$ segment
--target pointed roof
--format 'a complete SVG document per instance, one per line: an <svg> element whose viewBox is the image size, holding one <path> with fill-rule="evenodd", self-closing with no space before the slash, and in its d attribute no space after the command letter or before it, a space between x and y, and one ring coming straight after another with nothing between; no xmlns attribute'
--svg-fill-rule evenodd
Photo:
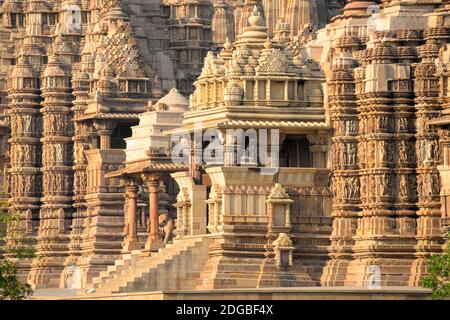
<svg viewBox="0 0 450 320"><path fill-rule="evenodd" d="M111 8L106 15L106 18L112 20L122 20L129 21L129 17L125 14L119 4L116 6Z"/></svg>
<svg viewBox="0 0 450 320"><path fill-rule="evenodd" d="M268 29L263 18L262 14L256 5L255 5L251 14L249 18L248 17L249 26L244 28L242 34L237 37L239 39L238 41L261 40L266 40L269 36Z"/></svg>
<svg viewBox="0 0 450 320"><path fill-rule="evenodd" d="M43 77L62 77L67 76L67 74L63 67L62 63L60 62L54 54L50 54L49 59L48 64L47 64L43 73Z"/></svg>

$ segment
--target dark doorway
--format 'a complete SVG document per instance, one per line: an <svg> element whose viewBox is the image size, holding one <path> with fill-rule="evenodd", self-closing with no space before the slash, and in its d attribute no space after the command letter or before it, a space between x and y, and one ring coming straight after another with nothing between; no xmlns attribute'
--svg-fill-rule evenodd
<svg viewBox="0 0 450 320"><path fill-rule="evenodd" d="M309 149L310 145L308 140L304 137L300 136L288 136L284 141L281 148L280 155L280 163L281 167L312 167L312 158L311 153Z"/></svg>
<svg viewBox="0 0 450 320"><path fill-rule="evenodd" d="M125 149L126 145L125 138L127 138L131 137L132 133L131 126L133 125L127 124L120 124L118 125L117 125L111 137L111 149Z"/></svg>

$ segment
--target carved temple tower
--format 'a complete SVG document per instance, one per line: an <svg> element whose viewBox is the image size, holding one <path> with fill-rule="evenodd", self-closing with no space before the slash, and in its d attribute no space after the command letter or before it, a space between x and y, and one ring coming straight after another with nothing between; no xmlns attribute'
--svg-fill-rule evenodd
<svg viewBox="0 0 450 320"><path fill-rule="evenodd" d="M361 203L360 195L359 170L358 163L363 162L366 156L364 151L357 152L358 148L358 135L359 121L357 111L357 106L355 76L353 69L358 65L354 54L362 49L365 40L368 14L367 7L372 3L365 3L363 8L356 7L351 3L344 8L342 15L337 17L331 25L327 26L332 35L323 44L327 49L330 44L332 48L327 55L323 55L320 59L330 61L324 67L328 79L328 100L325 107L330 115L330 121L334 131L330 156L332 175L333 209L333 229L331 237L330 258L325 268L321 281L323 285L343 285L347 271L347 267L352 259L355 232L357 228L358 209ZM333 24L340 25L347 25L347 28L333 28ZM320 32L317 39L322 42Z"/></svg>
<svg viewBox="0 0 450 320"><path fill-rule="evenodd" d="M168 0L163 3L170 8L170 16L168 22L170 41L169 47L173 50L175 55L176 83L176 87L184 94L189 94L193 89L192 85L195 80L201 71L203 60L212 43L211 23L213 11L211 2L207 0L186 1L182 0Z"/></svg>
<svg viewBox="0 0 450 320"><path fill-rule="evenodd" d="M233 43L235 39L234 24L234 20L233 11L232 7L223 0L218 1L214 2L214 14L212 20L212 30L214 46L221 48L226 41L227 43L227 38Z"/></svg>
<svg viewBox="0 0 450 320"><path fill-rule="evenodd" d="M441 251L439 190L440 182L436 167L440 160L436 128L430 126L440 109L437 98L434 60L438 52L435 27L429 30L426 14L432 12L441 2L411 3L404 1L383 1L381 5L364 1L349 1L342 14L334 19L307 47L309 52L321 61L328 77L329 105L332 120L336 121L333 147L340 151L334 153L333 187L334 191L334 224L330 259L321 281L326 285L367 285L377 276L381 285L417 285L426 271L423 262L430 254ZM354 160L353 153L342 147L338 141L350 141L355 133L347 128L345 119L338 120L339 115L352 114L358 123L356 137L358 148L357 166L348 167L350 159ZM348 199L349 191L345 192L348 175L356 177L355 185L359 185L353 199ZM344 216L341 207L352 200L354 205Z"/></svg>
<svg viewBox="0 0 450 320"><path fill-rule="evenodd" d="M429 124L439 116L442 107L439 97L440 93L436 62L438 58L440 49L439 42L445 42L448 36L439 18L434 22L433 15L428 21L428 28L424 30L424 38L425 42L418 50L418 55L421 60L414 68L414 87L416 115L415 121L416 133L416 160L418 207L418 216L416 230L416 253L411 272L410 285L419 285L421 276L426 273L426 261L431 255L441 252L442 246L442 227L440 220L445 205L441 204L440 194L445 183L445 177L440 177L438 167L443 161L443 146L439 143L438 128Z"/></svg>
<svg viewBox="0 0 450 320"><path fill-rule="evenodd" d="M41 156L39 141L41 129L41 117L39 111L40 98L39 93L39 79L30 64L27 56L22 54L12 72L11 77L8 81L9 116L12 121L10 143L10 159L11 167L9 171L9 185L8 189L10 196L9 200L11 209L20 217L20 221L10 230L7 244L13 248L17 246L16 237L24 233L28 237L33 238L36 234L39 218L39 205L41 190L41 176L39 171ZM22 271L27 271L29 265L27 260L21 267Z"/></svg>
<svg viewBox="0 0 450 320"><path fill-rule="evenodd" d="M429 17L429 28L426 32L427 44L432 44L431 49L428 45L428 50L434 50L438 49L438 57L435 61L436 65L436 69L434 73L429 72L427 75L431 78L432 75L433 82L428 82L429 90L433 92L437 86L439 93L438 100L439 106L433 104L434 100L430 100L429 108L440 109L440 117L429 120L426 124L432 125L432 128L424 127L429 130L433 129L433 125L438 129L439 139L439 150L440 160L438 168L441 187L441 215L440 224L442 237L448 243L449 239L450 225L450 212L449 208L450 180L449 172L450 158L450 136L449 117L450 93L448 85L450 76L449 68L450 58L450 45L449 41L450 29L450 2L444 1L443 7L437 9ZM422 244L422 251L428 256L430 252L439 251L439 246L436 241L438 229L429 227L424 229L419 243ZM432 222L436 222L437 216L428 215L428 225ZM418 265L421 266L421 255L418 258ZM423 50L427 50L427 45L425 45ZM440 245L444 241L439 241Z"/></svg>
<svg viewBox="0 0 450 320"><path fill-rule="evenodd" d="M72 217L72 181L73 177L71 168L72 158L72 139L71 106L70 78L68 72L55 55L51 55L42 76L41 93L43 100L41 107L43 122L42 152L43 156L42 163L43 186L41 202L39 230L38 234L37 255L44 257L34 260L30 280L36 284L46 283L53 286L59 284L59 278L64 266L64 261L68 251L69 233Z"/></svg>

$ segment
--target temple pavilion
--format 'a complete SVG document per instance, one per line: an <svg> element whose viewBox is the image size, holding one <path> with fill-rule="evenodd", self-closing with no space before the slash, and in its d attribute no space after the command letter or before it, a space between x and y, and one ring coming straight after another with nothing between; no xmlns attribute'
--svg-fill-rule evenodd
<svg viewBox="0 0 450 320"><path fill-rule="evenodd" d="M175 89L141 116L139 126L133 128L133 136L127 140L125 168L107 175L115 179L120 177L127 190L127 236L124 250L129 252L121 261L94 280L93 286L99 292L163 289L249 288L283 286L313 286L319 284L322 268L326 261L331 225L330 211L329 172L327 168L327 147L330 135L323 107L322 75L316 64L294 56L286 46L271 39L261 13L256 6L248 20L249 25L233 44L228 41L218 55L209 52L186 111L186 103ZM161 198L159 183L168 180L168 173L177 184L175 240L164 248L158 233L158 215L162 212L157 200ZM138 243L135 224L136 194L140 183L148 186L150 211L149 235L145 245ZM211 142L196 139L212 129L216 129L223 153L223 161L209 162L197 156L206 150ZM184 136L189 151L187 163L173 163L174 136ZM238 148L248 149L254 142L270 151L275 150L268 159L255 158ZM249 135L250 130L267 132L267 139L256 142ZM244 142L230 136L230 129L244 131ZM158 273L163 271L172 273L172 281L165 282L163 275ZM187 271L180 268L182 264L192 266L192 270ZM247 161L237 162L238 154L243 156ZM148 278L152 272L156 272L159 276Z"/></svg>

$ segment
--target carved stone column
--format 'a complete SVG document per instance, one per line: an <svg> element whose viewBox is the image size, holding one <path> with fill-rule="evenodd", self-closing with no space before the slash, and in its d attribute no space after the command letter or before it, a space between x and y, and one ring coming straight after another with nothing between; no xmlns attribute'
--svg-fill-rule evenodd
<svg viewBox="0 0 450 320"><path fill-rule="evenodd" d="M206 202L208 203L209 207L209 221L207 229L208 229L209 233L215 233L219 232L219 227L220 223L219 219L222 206L221 194L220 193L220 188L216 186L212 186L211 192L209 198Z"/></svg>
<svg viewBox="0 0 450 320"><path fill-rule="evenodd" d="M158 251L162 246L162 241L159 232L158 209L159 209L158 200L158 195L160 183L160 177L152 175L149 176L143 175L142 179L146 182L148 188L149 196L149 208L150 212L149 221L149 232L147 241L145 246L145 250L152 251Z"/></svg>
<svg viewBox="0 0 450 320"><path fill-rule="evenodd" d="M87 125L78 119L84 116L89 96L89 78L84 77L87 69L77 65L73 70L72 84L74 100L72 108L73 116L73 201L74 212L71 226L71 230L69 248L69 255L65 262L65 271L61 278L61 287L66 284L67 277L65 276L71 268L78 265L78 260L82 254L81 249L82 238L87 218L87 204L85 200L87 181L87 161L84 151L89 149ZM83 62L89 59L88 54L84 53L82 57Z"/></svg>
<svg viewBox="0 0 450 320"><path fill-rule="evenodd" d="M327 162L328 140L328 134L320 135L319 133L315 135L310 135L306 138L310 141L310 147L309 149L312 155L312 163L314 168L327 168ZM356 148L349 150L352 156L356 159L356 155L357 151Z"/></svg>
<svg viewBox="0 0 450 320"><path fill-rule="evenodd" d="M87 202L87 214L81 247L82 254L78 261L80 267L82 272L82 281L83 285L88 283L109 265L112 265L122 252L123 246L124 214L124 189L120 184L119 179L105 179L105 175L109 173L123 168L123 164L125 160L125 153L121 150L100 150L89 150L85 152L88 162L88 176L86 200Z"/></svg>
<svg viewBox="0 0 450 320"><path fill-rule="evenodd" d="M113 122L109 120L107 121L99 120L95 120L94 122L94 126L98 133L100 137L100 149L104 150L106 149L110 149L111 147L111 142L110 142L116 123Z"/></svg>
<svg viewBox="0 0 450 320"><path fill-rule="evenodd" d="M125 193L127 200L127 208L125 232L126 236L124 244L123 252L128 252L139 249L139 246L137 232L137 221L136 217L137 205L137 195L138 187L134 181L130 179L125 179L124 183L125 187Z"/></svg>
<svg viewBox="0 0 450 320"><path fill-rule="evenodd" d="M184 232L183 231L184 227L183 216L183 204L182 202L178 200L176 204L173 206L175 207L177 212L176 223L176 239L182 238Z"/></svg>
<svg viewBox="0 0 450 320"><path fill-rule="evenodd" d="M415 240L415 225L413 205L410 201L410 192L402 186L406 185L411 187L414 183L412 165L405 159L395 160L399 149L409 145L412 137L409 126L412 109L412 92L409 65L397 62L396 44L386 41L381 34L376 34L374 48L363 51L359 57L360 67L355 72L359 84L357 92L359 117L360 149L364 150L365 157L360 161L361 171L361 205L353 249L353 259L350 263L344 284L351 286L369 286L375 271L383 286L407 285L408 276L413 256ZM387 80L387 74L393 74L393 80ZM388 248L396 248L395 253Z"/></svg>

